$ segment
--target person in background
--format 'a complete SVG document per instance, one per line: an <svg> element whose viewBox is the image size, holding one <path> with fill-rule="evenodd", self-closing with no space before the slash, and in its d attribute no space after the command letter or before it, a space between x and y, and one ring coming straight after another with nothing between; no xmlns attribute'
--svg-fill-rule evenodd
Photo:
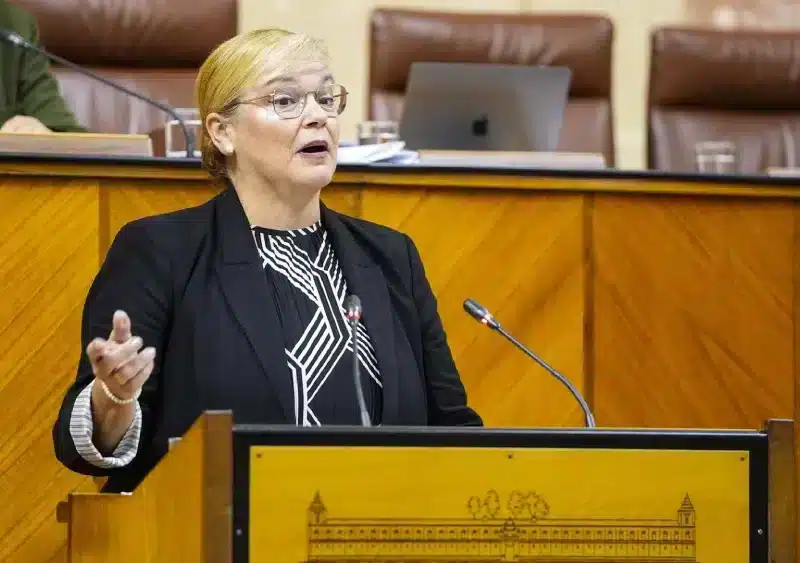
<svg viewBox="0 0 800 563"><path fill-rule="evenodd" d="M66 393L52 431L56 458L75 472L108 477L104 491L132 491L168 450L169 438L182 436L205 410L232 410L236 423L312 426L360 425L366 415L375 426L482 426L482 419L467 403L467 395L451 355L434 296L414 242L404 233L333 211L320 202L320 191L331 182L337 163L339 117L346 106L348 91L334 80L323 42L284 30L268 29L238 35L215 48L198 72L196 101L204 124L201 160L223 190L201 206L132 221L119 231L89 291L83 310L81 359L74 384ZM358 351L364 405L358 403L346 301L354 293L363 305Z"/></svg>
<svg viewBox="0 0 800 563"><path fill-rule="evenodd" d="M47 58L0 40L0 132L33 133L62 132L80 132L85 130L76 121L60 94L57 81L50 73ZM0 0L0 28L14 32L31 42L38 45L39 39L38 27L33 16L4 0Z"/></svg>

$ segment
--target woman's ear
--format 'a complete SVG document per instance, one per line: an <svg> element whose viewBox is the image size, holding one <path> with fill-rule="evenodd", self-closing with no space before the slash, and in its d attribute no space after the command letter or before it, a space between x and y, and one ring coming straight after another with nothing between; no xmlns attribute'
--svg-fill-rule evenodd
<svg viewBox="0 0 800 563"><path fill-rule="evenodd" d="M228 156L233 154L234 150L234 132L229 120L226 119L217 113L209 113L205 120L205 126L208 132L210 138L219 151L224 155Z"/></svg>

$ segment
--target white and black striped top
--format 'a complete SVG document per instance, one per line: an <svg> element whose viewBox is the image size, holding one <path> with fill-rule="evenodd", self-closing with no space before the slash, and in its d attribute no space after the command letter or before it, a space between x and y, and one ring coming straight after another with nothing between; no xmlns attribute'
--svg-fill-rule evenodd
<svg viewBox="0 0 800 563"><path fill-rule="evenodd" d="M295 394L295 424L313 426L330 424L359 425L360 419L352 377L352 350L344 307L347 285L325 230L318 222L307 228L285 231L279 231L256 227L251 229L280 322L289 369ZM121 467L128 464L136 455L141 431L141 410L137 403L135 420L111 457L103 457L92 443L91 384L77 396L71 419L70 431L79 454L90 463L103 468ZM365 398L372 423L380 424L382 409L382 383L373 346L362 322L359 328L359 357Z"/></svg>
<svg viewBox="0 0 800 563"><path fill-rule="evenodd" d="M360 418L352 375L352 351L349 326L345 314L344 303L347 293L346 282L325 231L319 222L307 228L287 231L276 231L254 226L252 231L279 319L295 394L295 423L304 427L328 424L360 425ZM362 322L359 326L359 359L367 409L374 424L379 424L381 416L382 386L374 349Z"/></svg>

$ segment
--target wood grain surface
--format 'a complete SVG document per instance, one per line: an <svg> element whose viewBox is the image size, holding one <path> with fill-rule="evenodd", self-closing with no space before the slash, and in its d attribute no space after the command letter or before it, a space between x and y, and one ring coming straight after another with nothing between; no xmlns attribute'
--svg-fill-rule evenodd
<svg viewBox="0 0 800 563"><path fill-rule="evenodd" d="M133 496L96 493L71 494L66 506L70 552L74 555L69 563L94 563L98 561L120 563L156 563L188 562L227 563L232 549L232 529L228 526L232 492L232 414L219 412L202 416L139 487Z"/></svg>
<svg viewBox="0 0 800 563"><path fill-rule="evenodd" d="M785 182L765 185L634 177L594 177L441 172L419 173L341 171L323 196L332 208L405 231L413 238L423 258L452 349L472 402L491 426L580 426L581 414L567 391L498 335L477 324L461 310L464 298L471 297L486 305L510 332L571 378L593 406L600 426L759 428L766 418L798 418L800 410L797 350L800 294L800 271L797 200L800 191ZM0 561L63 562L67 527L56 522L55 509L70 491L93 491L96 483L63 469L52 456L51 429L63 393L72 380L80 351L79 332L81 309L89 286L117 229L131 219L203 203L217 191L198 170L175 165L0 162L0 435L0 491L8 493L0 508Z"/></svg>
<svg viewBox="0 0 800 563"><path fill-rule="evenodd" d="M758 428L768 417L793 418L794 357L793 316L794 207L778 201L752 201L732 198L655 196L605 196L596 198L593 226L594 286L595 407L600 423L613 426Z"/></svg>
<svg viewBox="0 0 800 563"><path fill-rule="evenodd" d="M488 308L508 331L537 350L544 359L572 376L579 389L586 388L584 379L585 265L584 197L577 194L544 194L534 198L524 192L502 192L370 187L363 192L362 216L408 233L418 247L439 303L439 309L453 353L467 387L470 401L490 426L572 426L581 424L580 410L564 387L497 334L481 326L463 311L463 300L473 298Z"/></svg>

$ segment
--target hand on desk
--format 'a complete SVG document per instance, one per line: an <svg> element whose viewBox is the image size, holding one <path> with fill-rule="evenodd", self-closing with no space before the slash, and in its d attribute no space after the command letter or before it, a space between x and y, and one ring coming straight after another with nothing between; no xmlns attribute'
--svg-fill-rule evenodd
<svg viewBox="0 0 800 563"><path fill-rule="evenodd" d="M0 127L0 133L47 133L52 131L37 119L33 117L21 115L18 115L11 118Z"/></svg>

